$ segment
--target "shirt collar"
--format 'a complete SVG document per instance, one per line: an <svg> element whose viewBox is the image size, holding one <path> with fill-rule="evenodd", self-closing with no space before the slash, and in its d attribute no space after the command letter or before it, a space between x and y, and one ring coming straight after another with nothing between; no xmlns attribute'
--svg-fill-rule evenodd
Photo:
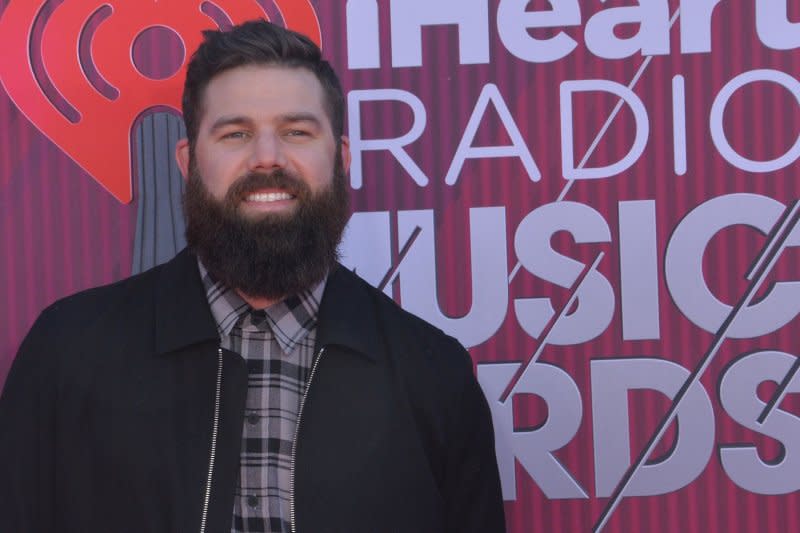
<svg viewBox="0 0 800 533"><path fill-rule="evenodd" d="M198 257L197 262L211 312L221 336L227 336L242 319L258 315L266 321L281 349L287 355L291 353L298 342L302 340L316 327L320 302L326 285L327 277L310 289L286 298L259 312L250 307L236 291L215 278L204 266ZM252 322L260 322L263 320L256 320Z"/></svg>

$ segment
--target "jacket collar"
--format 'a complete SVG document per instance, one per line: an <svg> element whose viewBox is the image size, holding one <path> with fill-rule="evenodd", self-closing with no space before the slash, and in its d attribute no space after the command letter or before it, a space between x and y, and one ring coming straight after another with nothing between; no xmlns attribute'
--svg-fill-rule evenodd
<svg viewBox="0 0 800 533"><path fill-rule="evenodd" d="M157 354L165 354L193 344L210 341L220 342L216 323L211 313L194 254L184 248L174 259L160 267L157 275L154 316L155 320L155 346ZM372 290L364 281L338 263L329 274L319 311L317 338L317 348L329 345L338 345L362 354L373 361L382 348L378 318L375 314L376 304Z"/></svg>
<svg viewBox="0 0 800 533"><path fill-rule="evenodd" d="M163 354L194 344L210 340L219 341L216 323L211 313L194 254L184 249L172 260L160 267L156 284L155 307L155 343L156 353Z"/></svg>
<svg viewBox="0 0 800 533"><path fill-rule="evenodd" d="M317 336L317 348L330 345L339 345L361 354L372 360L385 349L379 332L381 325L376 315L377 307L376 296L372 293L373 289L362 279L342 265L336 264L330 272L320 306Z"/></svg>

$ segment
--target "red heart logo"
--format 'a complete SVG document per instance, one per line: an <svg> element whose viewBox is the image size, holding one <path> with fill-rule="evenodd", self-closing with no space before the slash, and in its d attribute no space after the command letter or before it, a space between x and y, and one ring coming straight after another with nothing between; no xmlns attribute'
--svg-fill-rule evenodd
<svg viewBox="0 0 800 533"><path fill-rule="evenodd" d="M263 7L254 0L216 0L213 4L204 0L65 0L48 14L44 9L47 0L11 0L0 22L0 80L10 98L30 122L121 202L128 203L132 198L132 179L131 130L136 119L145 111L156 106L167 106L179 112L183 81L189 54L185 54L180 67L172 74L162 80L144 75L134 62L133 48L137 38L149 28L166 28L178 35L185 51L194 50L201 43L201 30L220 27L220 16L235 24L257 18L269 18ZM284 0L275 4L286 26L307 35L319 45L321 41L319 22L310 0ZM102 7L104 18L98 22L97 14Z"/></svg>

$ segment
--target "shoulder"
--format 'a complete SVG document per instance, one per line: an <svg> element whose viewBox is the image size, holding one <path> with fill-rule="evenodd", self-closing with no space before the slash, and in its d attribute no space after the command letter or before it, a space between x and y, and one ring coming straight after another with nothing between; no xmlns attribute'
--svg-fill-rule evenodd
<svg viewBox="0 0 800 533"><path fill-rule="evenodd" d="M57 301L43 311L28 335L35 339L43 333L46 338L46 344L53 346L62 341L66 347L72 343L81 343L90 339L95 343L101 343L105 340L114 339L139 338L143 343L142 332L153 332L153 325L166 317L180 315L182 309L188 305L197 306L207 303L195 256L186 250L182 250L170 261L141 273L110 284L85 290Z"/></svg>
<svg viewBox="0 0 800 533"><path fill-rule="evenodd" d="M389 345L392 355L411 370L424 370L449 383L462 383L474 379L472 360L469 354L459 341L428 322L404 309L393 300L352 272L347 269L347 275L352 277L359 290L366 292L375 304L376 317Z"/></svg>
<svg viewBox="0 0 800 533"><path fill-rule="evenodd" d="M143 304L152 297L153 292L160 267L156 267L143 273L109 284L84 290L58 300L43 310L31 331L44 330L50 334L69 331L80 331L95 320L113 313L115 309L125 307L134 312L138 302Z"/></svg>
<svg viewBox="0 0 800 533"><path fill-rule="evenodd" d="M8 388L39 390L51 389L45 383L53 384L69 368L78 369L76 354L84 347L97 342L98 338L95 332L104 330L110 317L131 317L128 308L136 307L129 304L137 298L144 299L149 291L145 287L153 284L152 279L158 271L150 271L107 285L88 289L60 299L44 309L37 318L20 345L9 372L3 394L9 396Z"/></svg>
<svg viewBox="0 0 800 533"><path fill-rule="evenodd" d="M452 465L469 455L467 470L486 470L488 479L497 477L493 445L494 434L488 402L474 375L472 357L458 340L417 316L403 309L393 300L358 277L359 289L369 292L374 301L378 322L384 330L388 354L411 408L411 413L424 440L431 465L440 480L456 475L455 471L462 467Z"/></svg>
<svg viewBox="0 0 800 533"><path fill-rule="evenodd" d="M386 295L365 281L355 273L347 271L349 275L354 278L361 289L369 293L376 304L377 310L388 335L395 341L422 352L426 355L435 355L446 360L450 364L461 366L471 358L460 342L432 324L414 314L407 311Z"/></svg>

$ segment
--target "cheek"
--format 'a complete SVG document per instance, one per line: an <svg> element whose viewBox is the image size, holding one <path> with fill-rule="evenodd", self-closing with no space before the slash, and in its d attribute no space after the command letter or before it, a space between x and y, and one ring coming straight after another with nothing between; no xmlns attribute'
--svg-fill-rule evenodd
<svg viewBox="0 0 800 533"><path fill-rule="evenodd" d="M237 176L235 164L227 158L223 157L217 157L213 158L204 158L204 162L198 162L198 168L201 178L207 189L215 199L221 200L225 195L229 187L235 180Z"/></svg>
<svg viewBox="0 0 800 533"><path fill-rule="evenodd" d="M314 154L314 156L305 159L304 164L303 173L312 190L317 191L324 189L330 185L332 181L335 159L325 154Z"/></svg>

